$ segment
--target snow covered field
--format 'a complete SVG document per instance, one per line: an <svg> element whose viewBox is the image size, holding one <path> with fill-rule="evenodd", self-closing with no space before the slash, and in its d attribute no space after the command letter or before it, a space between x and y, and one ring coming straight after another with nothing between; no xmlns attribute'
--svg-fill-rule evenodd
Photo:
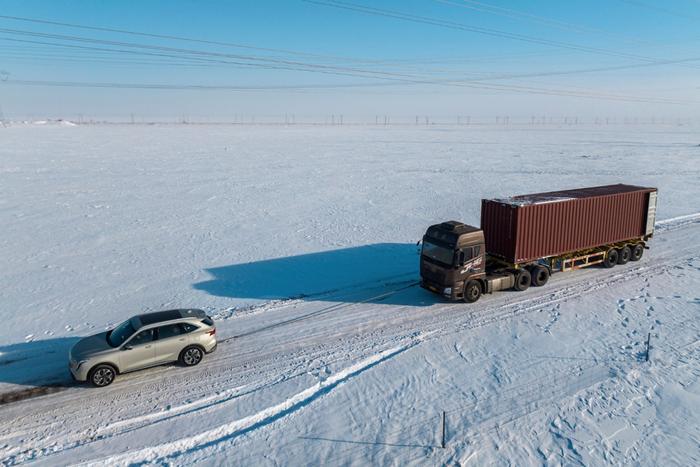
<svg viewBox="0 0 700 467"><path fill-rule="evenodd" d="M34 461L48 465L75 463L233 463L245 465L488 464L506 463L688 465L700 462L700 214L700 132L689 126L449 127L77 126L17 126L0 129L0 280L0 400L0 457L5 465ZM546 287L486 296L475 305L448 304L414 286L418 263L416 243L430 223L454 218L478 225L481 198L622 182L659 187L658 232L643 260L610 270L594 269L555 275ZM101 390L70 384L65 353L78 337L99 331L137 313L172 307L200 307L218 318L220 348L196 368L163 367L120 377L112 386ZM439 415L446 410L447 447L439 448ZM651 332L651 363L644 362L645 340Z"/></svg>

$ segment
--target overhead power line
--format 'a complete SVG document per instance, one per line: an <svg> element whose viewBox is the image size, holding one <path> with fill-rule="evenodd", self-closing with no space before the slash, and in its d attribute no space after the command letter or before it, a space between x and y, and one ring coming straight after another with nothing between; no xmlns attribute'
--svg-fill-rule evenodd
<svg viewBox="0 0 700 467"><path fill-rule="evenodd" d="M468 80L452 79L435 80L411 74L326 65L266 57L196 50L120 41L107 40L73 35L53 34L2 28L0 33L71 42L77 42L81 44L59 43L12 37L0 37L0 39L14 42L54 46L80 50L86 50L120 54L141 55L172 59L269 69L277 69L321 73L387 81L382 85L415 84L456 86L507 92L518 92L643 102L672 103L680 103L669 99L641 96L634 96L602 93L584 90L574 90L495 84L485 85L485 81L511 79L522 75L502 75L495 78L489 77ZM23 80L14 83L28 85L81 86L90 87L135 87L140 86L127 83L58 82ZM221 87L202 85L183 85L181 89L223 89ZM341 87L368 87L381 85L376 82L370 83L344 85ZM155 88L176 89L178 85L156 85ZM657 61L653 64L674 63L671 61ZM330 87L311 85L306 89ZM98 44L106 47L98 47L82 44ZM549 72L553 74L564 74L567 72ZM576 70L571 73L580 73L586 70ZM241 87L229 86L230 90ZM537 76L547 76L544 72Z"/></svg>
<svg viewBox="0 0 700 467"><path fill-rule="evenodd" d="M0 28L0 33L41 38L120 47L143 49L171 54L176 54L180 57L184 56L191 57L213 57L229 60L237 60L236 64L248 66L300 71L307 71L311 70L321 73L336 74L354 76L365 74L374 75L383 75L388 79L392 77L405 77L399 73L365 70L358 68L345 67L304 62L271 58L262 56L255 56L171 47L101 39L70 35L56 34L4 28Z"/></svg>
<svg viewBox="0 0 700 467"><path fill-rule="evenodd" d="M301 0L307 3L330 7L377 16L385 17L450 29L476 33L489 36L560 48L601 55L627 58L647 62L657 62L658 59L644 56L594 47L585 46L572 43L551 40L489 28L473 26L453 21L417 15L394 10L382 9L348 2L333 0Z"/></svg>
<svg viewBox="0 0 700 467"><path fill-rule="evenodd" d="M428 85L434 84L449 86L465 87L494 90L498 91L542 94L615 100L638 102L670 103L677 104L682 103L673 100L642 96L616 95L585 91L568 91L564 89L540 88L498 84L483 85L484 79L460 80L439 80L410 75L399 75L390 77L370 74L356 75L349 73L343 73L344 75L365 78L374 78L389 82L382 85L396 85L400 84L411 85L421 84ZM110 87L133 88L146 87L127 83L110 83L68 82L68 85L61 82L23 80L25 81L13 81L18 84L59 86ZM109 49L69 44L58 44L69 48L76 47L83 49L115 51L124 53L154 55L160 57L178 58L178 55L119 49ZM149 86L148 89L224 89L213 86L208 88L204 85L199 85L179 87L175 85ZM221 59L212 59L205 57L194 57L198 60L223 64L250 65L246 63ZM336 87L378 87L380 83L371 83L355 84L335 86ZM303 86L304 89L325 88L332 88L332 85L311 86ZM280 68L274 66L256 65L265 68ZM3 38L12 41L26 41L21 39ZM39 41L28 41L32 43L44 43ZM237 90L237 87L229 87L233 90ZM277 86L268 89L281 88ZM301 71L310 71L305 69Z"/></svg>
<svg viewBox="0 0 700 467"><path fill-rule="evenodd" d="M8 79L5 83L14 85L64 87L105 88L134 89L185 90L218 90L241 91L292 90L307 90L364 87L390 86L390 83L328 84L280 85L221 85L187 84L135 83L100 82L57 81L47 80L24 80ZM584 91L564 90L526 86L487 84L480 85L466 82L462 83L456 82L451 85L469 88L518 93L586 98L628 102L660 103L669 104L685 104L688 102L662 98L642 97ZM417 81L411 84L426 84Z"/></svg>
<svg viewBox="0 0 700 467"><path fill-rule="evenodd" d="M637 0L618 0L620 2L636 6L663 13L669 15L686 19L693 21L700 19L700 16L686 13L680 12L673 10L653 4Z"/></svg>
<svg viewBox="0 0 700 467"><path fill-rule="evenodd" d="M121 53L154 55L159 57L192 59L259 68L303 71L364 78L370 78L415 84L441 84L451 86L467 86L472 80L436 80L408 74L366 70L352 68L310 64L286 61L269 60L273 63L266 63L267 60L261 59L261 63L246 61L246 57L240 55L151 45L97 39L75 36L51 34L0 28L0 33L4 33L53 38L61 40L76 41L83 43L94 43L114 46L121 45L129 48L123 49L104 48L71 44L57 44L62 46L93 50L110 51ZM32 43L51 44L43 41L9 38L0 38L12 41L23 41ZM564 95L565 90L555 90L557 94ZM144 48L148 51L131 50L135 48ZM477 81L484 81L483 77ZM299 67L293 64L299 63ZM645 97L642 99L653 99Z"/></svg>
<svg viewBox="0 0 700 467"><path fill-rule="evenodd" d="M461 0L457 1L447 0L433 0L434 2L505 17L524 20L544 25L568 32L600 34L617 38L622 41L637 44L651 44L650 41L626 36L598 28L594 28L533 14L531 13L474 0Z"/></svg>
<svg viewBox="0 0 700 467"><path fill-rule="evenodd" d="M341 56L297 51L288 49L270 48L232 42L211 40L174 35L148 33L146 32L95 26L33 18L4 15L0 15L0 19L66 27L87 30L116 33L128 35L180 41L187 42L253 50L268 52L280 53L304 57L330 60L353 61L360 62L364 61L363 59Z"/></svg>
<svg viewBox="0 0 700 467"><path fill-rule="evenodd" d="M54 47L74 49L81 51L104 53L125 54L150 57L161 59L185 60L185 62L146 62L150 64L171 64L197 66L206 66L221 65L268 69L280 69L296 71L316 71L312 69L291 67L284 67L221 59L178 54L149 52L138 50L107 48L10 38L0 36L0 40L29 44L44 45ZM467 79L447 79L430 81L429 83L436 84L455 82L484 81L497 81L522 78L571 75L611 71L677 64L685 64L700 61L700 57L690 57L681 59L665 60L660 60L650 63L641 63L567 70L515 73L477 73L485 76ZM381 78L381 74L399 78L428 80L428 78L410 74L350 68L340 68L341 70L358 71L358 74L352 73L329 73L344 76L371 78ZM440 72L464 73L463 71L445 70L436 70ZM53 54L44 58L48 60L57 57ZM22 51L22 57L28 57L32 55ZM432 71L421 68L424 73ZM201 53L206 55L206 51Z"/></svg>

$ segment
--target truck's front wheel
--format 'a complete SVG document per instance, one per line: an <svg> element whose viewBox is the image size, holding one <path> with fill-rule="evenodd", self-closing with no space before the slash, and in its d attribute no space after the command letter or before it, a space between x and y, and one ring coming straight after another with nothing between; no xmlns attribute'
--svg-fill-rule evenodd
<svg viewBox="0 0 700 467"><path fill-rule="evenodd" d="M480 297L482 292L481 287L479 283L475 281L469 281L465 287L463 298L464 302L471 303L476 302Z"/></svg>

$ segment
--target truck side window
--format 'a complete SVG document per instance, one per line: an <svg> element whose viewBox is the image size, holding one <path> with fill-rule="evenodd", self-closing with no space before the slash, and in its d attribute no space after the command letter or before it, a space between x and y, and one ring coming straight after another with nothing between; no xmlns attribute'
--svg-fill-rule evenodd
<svg viewBox="0 0 700 467"><path fill-rule="evenodd" d="M473 247L469 247L462 250L460 256L460 263L463 264L473 258Z"/></svg>
<svg viewBox="0 0 700 467"><path fill-rule="evenodd" d="M480 254L480 246L475 246L477 247L473 247L474 251L473 257L478 257Z"/></svg>

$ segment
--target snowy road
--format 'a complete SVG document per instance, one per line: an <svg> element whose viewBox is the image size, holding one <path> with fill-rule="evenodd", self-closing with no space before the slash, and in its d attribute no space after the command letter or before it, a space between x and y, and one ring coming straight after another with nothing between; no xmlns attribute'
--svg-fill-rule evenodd
<svg viewBox="0 0 700 467"><path fill-rule="evenodd" d="M545 336L559 319L581 328L574 320L594 321L602 318L596 311L587 316L579 302L617 305L624 308L629 290L645 296L652 283L663 282L680 269L691 275L697 288L700 278L700 215L661 223L653 248L642 261L610 270L596 269L555 275L545 288L488 296L475 305L441 303L406 281L321 296L312 302L293 300L271 303L242 316L230 316L219 323L222 338L235 329L241 336L225 342L199 368L167 367L126 375L104 390L74 387L41 398L22 401L3 407L3 455L6 465L35 460L53 464L105 459L125 464L149 461L187 461L245 451L247 463L253 465L276 452L265 440L265 448L254 448L257 439L281 438L288 429L300 436L295 418L322 419L333 414L318 411L323 399L355 393L369 380L368 390L375 389L373 370L389 380L409 378L411 386L387 396L392 404L407 405L411 393L427 395L431 383L441 394L444 384L433 382L435 368L451 371L447 362L424 362L418 374L410 376L402 371L373 368L388 365L410 368L421 346L440 345L452 341L469 342L469 336L481 336L481 328L517 329L522 323L548 315L547 322L540 325ZM573 397L594 386L613 379L618 372L637 371L641 334L616 342L593 339L582 346L567 344L564 352L544 346L528 347L528 354L547 351L560 355L573 354L572 360L533 362L529 372L516 363L523 358L513 352L491 352L485 367L497 364L525 374L512 388L507 386L487 405L472 403L480 409L469 417L461 434L467 441L485 435L483 428L520 416L526 417L544 405ZM374 461L396 450L393 430L411 431L402 423L370 436L376 445L366 446L331 441L335 436L321 434L319 461L330 461L340 454L323 444L341 444L339 451L350 451L338 461L350 461L358 455ZM691 338L700 338L696 319L694 333L682 327L683 322L697 315L700 297L687 296L688 289L681 297L696 301L695 315L664 317L659 339L674 346L686 345L687 358L699 358ZM429 430L419 423L415 448L402 450L409 461L424 458L445 461L458 454L435 449ZM480 349L455 349L463 365L473 367ZM381 298L401 294L404 301L423 305L382 304ZM470 400L468 388L483 383L455 387L466 406ZM427 416L415 406L410 417L420 421ZM292 446L301 455L311 455L304 447ZM540 379L542 370L549 376L545 385ZM164 442L166 432L177 440ZM458 405L449 397L446 408ZM397 416L388 410L387 421ZM561 316L578 309L574 316ZM628 343L632 348L614 348Z"/></svg>

